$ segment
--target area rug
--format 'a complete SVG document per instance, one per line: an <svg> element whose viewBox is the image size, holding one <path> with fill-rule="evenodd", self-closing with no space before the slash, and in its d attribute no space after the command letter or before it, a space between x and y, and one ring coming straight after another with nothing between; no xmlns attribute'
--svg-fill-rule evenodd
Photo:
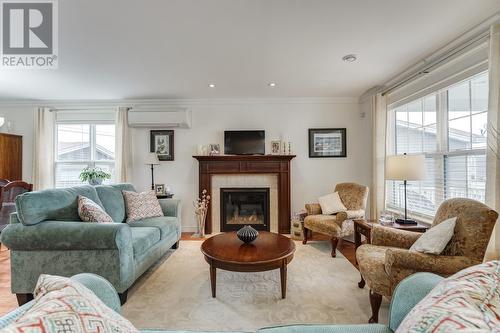
<svg viewBox="0 0 500 333"><path fill-rule="evenodd" d="M257 273L239 273L217 270L217 298L212 298L210 290L209 268L200 251L201 241L183 241L178 248L143 276L129 291L129 298L123 309L124 316L140 329L193 330L231 330L254 331L259 328L277 325L300 323L353 324L366 323L371 314L367 289L358 289L359 274L355 267L337 251L337 258L330 258L330 242L311 242L306 245L296 242L296 252L293 260L288 266L288 276L287 299L281 299L279 270ZM384 300L380 314L381 322L386 322L388 303Z"/></svg>

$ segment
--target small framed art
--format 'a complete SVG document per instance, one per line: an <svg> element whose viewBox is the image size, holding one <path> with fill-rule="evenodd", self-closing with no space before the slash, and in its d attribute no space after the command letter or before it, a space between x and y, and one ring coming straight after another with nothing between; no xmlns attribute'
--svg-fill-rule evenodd
<svg viewBox="0 0 500 333"><path fill-rule="evenodd" d="M309 158L330 157L347 157L346 142L346 128L319 128L314 129L309 129Z"/></svg>
<svg viewBox="0 0 500 333"><path fill-rule="evenodd" d="M174 161L174 130L150 130L150 152L156 153L159 161Z"/></svg>

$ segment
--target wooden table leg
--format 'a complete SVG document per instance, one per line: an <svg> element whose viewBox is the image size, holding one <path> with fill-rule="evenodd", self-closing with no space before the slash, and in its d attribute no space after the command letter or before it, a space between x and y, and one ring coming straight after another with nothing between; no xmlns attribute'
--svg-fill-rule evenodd
<svg viewBox="0 0 500 333"><path fill-rule="evenodd" d="M211 287L212 297L215 298L216 296L216 268L212 265L210 265L210 275Z"/></svg>
<svg viewBox="0 0 500 333"><path fill-rule="evenodd" d="M280 273L281 285L282 298L285 299L286 297L286 293L287 275L287 266L284 262L280 269Z"/></svg>

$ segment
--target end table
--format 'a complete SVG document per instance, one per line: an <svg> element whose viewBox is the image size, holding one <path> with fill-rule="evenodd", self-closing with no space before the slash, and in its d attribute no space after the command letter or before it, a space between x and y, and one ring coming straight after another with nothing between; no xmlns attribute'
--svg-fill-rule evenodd
<svg viewBox="0 0 500 333"><path fill-rule="evenodd" d="M371 243L371 230L375 224L379 225L378 220L370 220L361 219L357 220L354 220L354 233L355 247L356 251L361 244L361 235L366 236L366 243L369 244ZM387 225L384 225L385 227L415 232L419 232L424 233L430 226L420 223L416 225L402 225L395 223ZM365 284L363 277L361 277L361 281L357 284L359 288L364 288ZM356 260L357 265L357 259L355 256Z"/></svg>

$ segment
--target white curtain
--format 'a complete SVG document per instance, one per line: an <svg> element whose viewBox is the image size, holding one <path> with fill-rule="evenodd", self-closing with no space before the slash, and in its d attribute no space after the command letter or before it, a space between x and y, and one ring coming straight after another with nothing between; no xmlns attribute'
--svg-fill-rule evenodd
<svg viewBox="0 0 500 333"><path fill-rule="evenodd" d="M372 132L373 152L372 175L372 179L370 209L370 214L372 219L377 219L385 208L385 165L386 151L387 129L387 112L386 97L379 93L372 97Z"/></svg>
<svg viewBox="0 0 500 333"><path fill-rule="evenodd" d="M489 99L488 120L487 143L487 162L486 203L491 207L500 213L500 117L500 23L491 27L490 34L489 76ZM486 251L485 260L500 259L500 226L498 220Z"/></svg>
<svg viewBox="0 0 500 333"><path fill-rule="evenodd" d="M33 172L32 176L34 189L39 190L54 187L54 152L55 112L51 112L49 108L40 107L35 109L34 114L34 128L33 159Z"/></svg>
<svg viewBox="0 0 500 333"><path fill-rule="evenodd" d="M117 183L128 182L130 181L131 165L132 158L131 147L132 143L130 138L131 134L130 128L128 124L128 107L118 107L115 119L116 128L115 141L115 177Z"/></svg>

